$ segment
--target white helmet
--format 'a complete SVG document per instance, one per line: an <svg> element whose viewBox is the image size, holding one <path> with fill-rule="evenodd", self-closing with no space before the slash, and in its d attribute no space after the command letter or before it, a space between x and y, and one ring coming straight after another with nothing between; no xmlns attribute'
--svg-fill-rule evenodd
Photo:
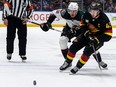
<svg viewBox="0 0 116 87"><path fill-rule="evenodd" d="M68 6L68 10L78 10L79 8L78 3L74 2L71 2Z"/></svg>

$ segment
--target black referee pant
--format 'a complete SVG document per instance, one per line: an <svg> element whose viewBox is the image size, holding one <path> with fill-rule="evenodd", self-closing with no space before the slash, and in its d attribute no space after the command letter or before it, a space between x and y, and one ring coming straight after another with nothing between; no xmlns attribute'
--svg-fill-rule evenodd
<svg viewBox="0 0 116 87"><path fill-rule="evenodd" d="M17 30L18 37L19 41L19 45L18 43L19 47L19 55L26 55L26 50L27 36L27 25L23 25L22 22L22 20L18 18L12 17L13 16L9 17L8 18L8 22L7 31L7 35L6 39L7 43L7 48L6 46L7 50L6 48L8 54L12 54L14 50L14 41L16 34L16 28Z"/></svg>

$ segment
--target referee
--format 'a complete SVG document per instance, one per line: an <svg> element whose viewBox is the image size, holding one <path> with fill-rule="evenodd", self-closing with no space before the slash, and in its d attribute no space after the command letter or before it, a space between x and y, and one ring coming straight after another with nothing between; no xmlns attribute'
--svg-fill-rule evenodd
<svg viewBox="0 0 116 87"><path fill-rule="evenodd" d="M7 58L9 60L11 60L13 51L14 51L14 42L16 30L17 28L17 33L19 42L18 47L19 45L19 54L22 60L23 61L27 59L26 55L26 51L27 35L27 27L26 23L32 16L33 11L33 7L31 1L32 0L6 0L6 2L4 4L3 17L3 21L4 23L7 27L7 33L6 42ZM8 7L8 9L5 8ZM8 13L10 12L11 14Z"/></svg>

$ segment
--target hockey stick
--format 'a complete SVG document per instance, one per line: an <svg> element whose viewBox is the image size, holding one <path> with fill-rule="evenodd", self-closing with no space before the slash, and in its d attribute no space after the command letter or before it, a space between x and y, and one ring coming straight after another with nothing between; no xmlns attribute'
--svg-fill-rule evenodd
<svg viewBox="0 0 116 87"><path fill-rule="evenodd" d="M96 59L97 62L100 70L102 70L99 62L98 58L94 45L91 45L93 49Z"/></svg>
<svg viewBox="0 0 116 87"><path fill-rule="evenodd" d="M97 54L95 49L94 44L89 45L92 47L96 58L96 60L98 64L100 70L102 70L99 62ZM92 37L89 37L90 40L92 40Z"/></svg>
<svg viewBox="0 0 116 87"><path fill-rule="evenodd" d="M12 14L7 4L4 4L4 7L7 12L8 16L12 15ZM35 22L29 21L28 22L41 26L40 25L40 24ZM49 29L59 32L63 32L62 31L52 28Z"/></svg>
<svg viewBox="0 0 116 87"><path fill-rule="evenodd" d="M35 22L29 21L27 22L32 23L40 26L41 24ZM63 32L59 30L54 28L50 28L50 29L58 32Z"/></svg>

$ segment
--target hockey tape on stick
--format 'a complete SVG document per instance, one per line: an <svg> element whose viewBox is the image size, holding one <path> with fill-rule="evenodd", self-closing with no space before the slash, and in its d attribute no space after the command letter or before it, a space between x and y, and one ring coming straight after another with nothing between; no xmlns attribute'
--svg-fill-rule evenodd
<svg viewBox="0 0 116 87"><path fill-rule="evenodd" d="M40 26L41 24L35 22L29 21L27 22L32 23ZM63 32L59 30L54 28L50 28L50 29L58 32Z"/></svg>
<svg viewBox="0 0 116 87"><path fill-rule="evenodd" d="M8 15L12 15L12 14L7 4L4 4L4 8L7 12Z"/></svg>

